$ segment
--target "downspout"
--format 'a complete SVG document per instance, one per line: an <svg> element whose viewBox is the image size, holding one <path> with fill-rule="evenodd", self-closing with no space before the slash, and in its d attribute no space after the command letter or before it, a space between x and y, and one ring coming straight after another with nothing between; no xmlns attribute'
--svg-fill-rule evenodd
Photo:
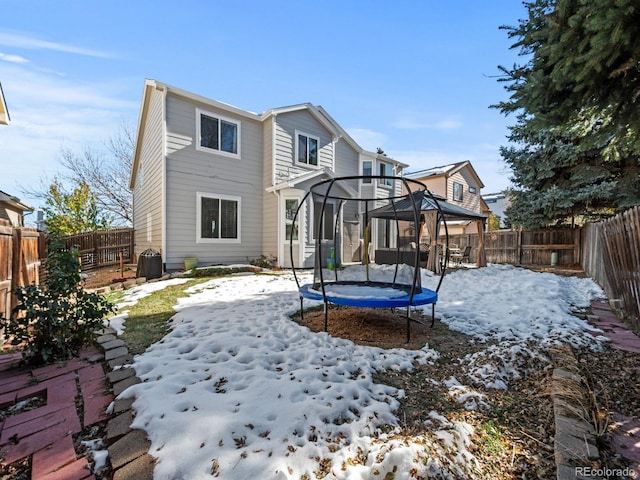
<svg viewBox="0 0 640 480"><path fill-rule="evenodd" d="M162 147L161 190L162 188L161 215L162 228L161 231L162 236L161 243L162 257L164 260L163 271L166 271L167 259L167 213L167 183L166 179L167 171L167 140L166 136L167 132L166 118L167 104L167 88L164 87L160 90L162 95ZM155 89L159 89L157 85Z"/></svg>
<svg viewBox="0 0 640 480"><path fill-rule="evenodd" d="M273 191L277 199L277 215L276 213L277 221L276 235L277 247L277 264L280 268L284 268L284 246L282 242L281 227L282 229L281 208L281 199L279 191ZM271 162L271 185L276 186L276 129L276 112L272 116L272 133L271 131L272 139Z"/></svg>

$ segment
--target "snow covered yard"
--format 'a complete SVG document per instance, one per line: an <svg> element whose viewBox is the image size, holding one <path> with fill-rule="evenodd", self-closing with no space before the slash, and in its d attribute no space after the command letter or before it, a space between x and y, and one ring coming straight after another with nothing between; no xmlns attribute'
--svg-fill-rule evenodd
<svg viewBox="0 0 640 480"><path fill-rule="evenodd" d="M324 333L315 333L290 319L300 306L293 275L286 274L241 276L212 280L189 289L190 297L179 300L169 335L135 358L134 367L143 382L125 391L120 397L135 397L136 418L132 427L146 430L152 442L150 453L158 458L155 479L255 478L296 479L332 478L341 479L410 479L440 475L444 478L482 478L474 448L476 431L464 418L448 418L433 408L423 419L424 431L410 436L402 434L396 415L405 390L373 381L379 372L410 370L420 365L437 365L441 353L427 345L418 350L368 348ZM470 335L478 350L459 359L466 378L429 378L424 387L444 388L455 401L470 411L489 408L483 391L507 389L511 381L524 375L531 359L545 360L546 348L560 342L597 347L599 339L588 333L589 326L570 312L587 307L590 299L603 294L591 280L537 273L508 266L493 265L482 269L459 270L445 277L435 313L450 329ZM435 286L436 279L423 273L423 285ZM131 290L132 295L144 294L145 285Z"/></svg>

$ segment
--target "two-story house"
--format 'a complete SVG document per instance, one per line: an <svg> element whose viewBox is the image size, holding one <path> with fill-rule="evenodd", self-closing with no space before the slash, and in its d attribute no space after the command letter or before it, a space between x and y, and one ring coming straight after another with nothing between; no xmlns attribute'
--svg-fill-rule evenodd
<svg viewBox="0 0 640 480"><path fill-rule="evenodd" d="M450 203L482 215L485 209L480 192L484 186L469 160L457 163L441 166L406 174L405 177L424 183L431 192L443 198ZM449 235L478 233L476 221L468 220L456 220L447 222Z"/></svg>
<svg viewBox="0 0 640 480"><path fill-rule="evenodd" d="M137 255L147 248L154 248L162 254L165 270L183 268L185 258L196 257L200 265L242 263L262 255L275 257L277 266L289 267L291 236L296 266L313 267L315 238L330 242L336 230L342 238L344 261L359 261L361 252L354 246L361 230L358 212L341 212L339 203L326 206L335 223L340 218L338 228L326 222L319 230L314 213L319 210L310 197L304 205L295 232L291 229L292 217L310 186L322 180L338 176L373 175L401 176L406 165L385 156L362 149L322 107L308 103L273 109L257 114L153 80L145 80L130 181L133 196L133 222ZM355 197L365 190L379 198L401 191L401 186L374 178L353 182L344 194Z"/></svg>

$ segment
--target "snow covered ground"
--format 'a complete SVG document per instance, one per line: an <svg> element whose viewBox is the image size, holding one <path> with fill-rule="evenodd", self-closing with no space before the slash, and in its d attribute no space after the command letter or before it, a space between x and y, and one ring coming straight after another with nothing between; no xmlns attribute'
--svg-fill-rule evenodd
<svg viewBox="0 0 640 480"><path fill-rule="evenodd" d="M421 350L383 349L360 346L324 333L315 333L288 319L299 307L299 296L291 273L276 275L237 276L212 280L188 289L190 296L179 300L169 335L136 358L133 365L142 382L124 391L120 398L135 397L136 416L132 427L146 430L152 442L150 453L157 458L155 479L347 479L384 479L390 473L397 480L440 473L462 477L475 469L472 449L473 427L463 422L451 422L434 410L425 421L429 432L409 439L398 434L398 420L393 414L404 391L372 382L373 372L383 369L411 369L415 363L433 362L439 353L425 345ZM598 339L586 333L591 327L570 312L588 306L590 298L604 296L599 287L589 279L570 278L505 266L491 265L483 269L458 270L444 278L435 314L452 329L471 335L477 341L497 340L483 351L463 360L475 385L463 385L454 376L443 382L453 397L470 409L486 408L480 388L504 388L523 369L528 357L542 356L549 345L560 342L597 347ZM132 288L131 295L144 295L146 288L161 288L165 281ZM423 271L423 285L434 288L438 279ZM372 266L372 275L387 275L390 267Z"/></svg>

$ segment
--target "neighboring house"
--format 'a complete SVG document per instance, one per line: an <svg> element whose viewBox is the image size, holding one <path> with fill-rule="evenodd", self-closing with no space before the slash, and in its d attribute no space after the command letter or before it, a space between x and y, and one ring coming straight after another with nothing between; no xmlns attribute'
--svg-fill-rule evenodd
<svg viewBox="0 0 640 480"><path fill-rule="evenodd" d="M484 213L480 192L484 185L469 161L464 161L448 165L428 169L406 174L405 177L424 183L431 192L444 198L451 203L480 214ZM449 235L477 233L477 226L475 221L461 220L447 222Z"/></svg>
<svg viewBox="0 0 640 480"><path fill-rule="evenodd" d="M308 103L270 110L257 114L153 80L145 80L130 181L133 197L133 225L135 232L136 256L149 247L161 252L166 270L183 268L185 258L197 257L200 265L243 263L260 256L275 257L277 266L290 267L290 235L294 237L294 257L297 266L313 267L315 239L318 234L324 243L332 242L333 226L326 223L319 233L314 231L314 212L319 211L310 199L303 208L296 231L291 231L292 216L310 186L322 180L338 176L386 174L400 176L406 165L385 156L363 150L322 107ZM359 243L361 228L359 211L344 212L338 217L339 204L335 203L325 209L342 221L338 228L345 261L360 261ZM401 190L401 185L385 185L378 178L367 182L353 182L343 194L354 197L364 193L379 198ZM373 226L373 236L383 237Z"/></svg>
<svg viewBox="0 0 640 480"><path fill-rule="evenodd" d="M10 195L0 190L0 219L8 220L12 226L19 227L24 227L24 218L25 212L31 213L35 209L23 203L16 197Z"/></svg>
<svg viewBox="0 0 640 480"><path fill-rule="evenodd" d="M4 125L8 125L10 122L10 117L8 109L6 103L1 83L0 84L0 124Z"/></svg>
<svg viewBox="0 0 640 480"><path fill-rule="evenodd" d="M500 228L508 228L508 224L505 222L506 218L505 213L506 208L510 205L510 203L507 197L504 193L494 193L492 194L482 195L483 200L485 201L491 213L492 213L498 217L500 221Z"/></svg>

